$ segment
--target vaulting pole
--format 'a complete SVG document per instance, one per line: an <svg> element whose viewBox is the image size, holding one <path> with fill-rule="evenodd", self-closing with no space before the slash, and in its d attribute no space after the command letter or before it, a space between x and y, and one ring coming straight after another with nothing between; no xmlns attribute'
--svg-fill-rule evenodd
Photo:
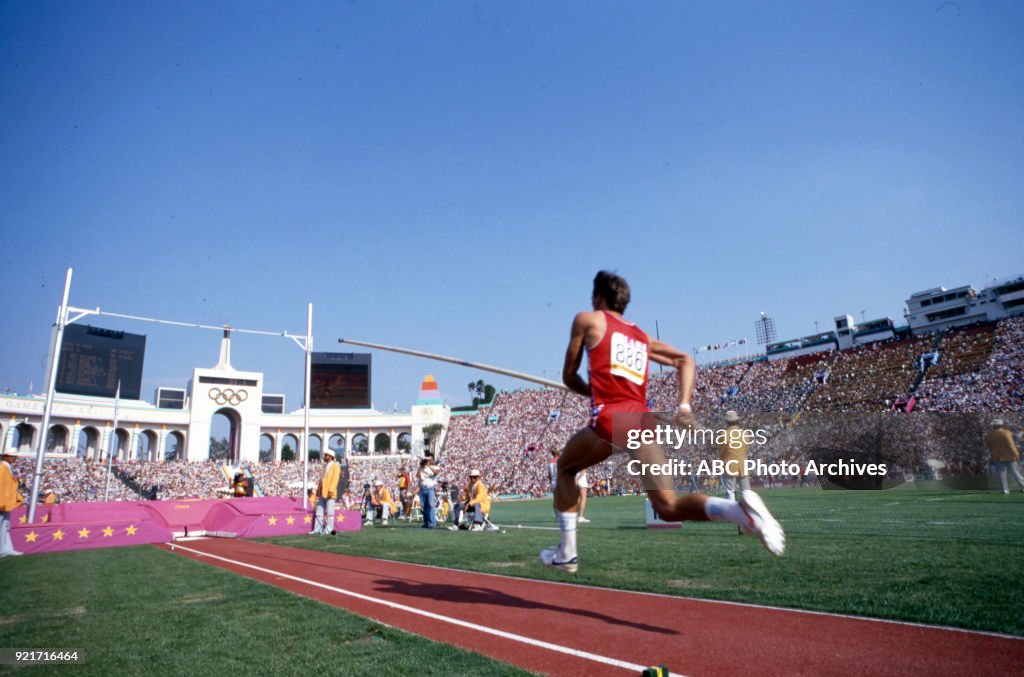
<svg viewBox="0 0 1024 677"><path fill-rule="evenodd" d="M343 338L339 338L337 342L348 344L400 353L433 360L445 362L467 367L500 374L550 387L564 390L569 389L562 383L524 373L493 366L435 354L414 350Z"/></svg>

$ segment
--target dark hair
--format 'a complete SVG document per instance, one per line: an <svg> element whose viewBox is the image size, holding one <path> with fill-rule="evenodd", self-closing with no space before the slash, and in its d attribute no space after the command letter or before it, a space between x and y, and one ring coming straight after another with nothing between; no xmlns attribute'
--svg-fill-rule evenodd
<svg viewBox="0 0 1024 677"><path fill-rule="evenodd" d="M620 313L624 311L630 301L630 288L625 279L620 276L604 270L598 272L594 279L593 286L593 294L603 299L610 310Z"/></svg>

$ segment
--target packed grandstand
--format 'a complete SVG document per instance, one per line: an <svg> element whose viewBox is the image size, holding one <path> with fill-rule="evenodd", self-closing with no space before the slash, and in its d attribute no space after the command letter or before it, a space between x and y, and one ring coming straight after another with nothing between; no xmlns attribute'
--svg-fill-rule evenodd
<svg viewBox="0 0 1024 677"><path fill-rule="evenodd" d="M894 472L909 478L941 468L947 473L980 474L986 465L980 438L987 418L997 412L1019 430L1024 404L1024 316L1001 320L784 359L759 359L703 366L698 373L693 402L702 424L713 425L728 408L743 412L771 435L768 443L751 449L751 457L769 462L784 461L802 464L821 442L824 431L847 448L876 451L884 436ZM588 422L589 408L587 400L563 390L531 388L501 392L474 411L453 413L438 460L448 481L463 486L471 468L480 468L492 493L501 496L539 496L548 491L549 454ZM110 500L214 498L225 493L229 476L221 462L119 461L108 478L104 462L78 457L45 460L43 493L52 493L60 502ZM352 494L376 479L394 487L403 468L415 475L417 459L410 456L370 456L346 458ZM303 463L297 462L247 464L242 470L253 477L261 495L296 496L303 490ZM590 471L591 482L605 490L627 492L638 490L637 480L624 472L625 455L618 455ZM675 373L653 374L647 391L652 409L672 410L678 397ZM713 447L690 445L674 452L692 460L714 456ZM29 478L34 470L32 458L17 460L19 475ZM805 477L786 475L762 481L804 483ZM319 477L319 460L309 463L309 478ZM874 438L857 442L858 433Z"/></svg>

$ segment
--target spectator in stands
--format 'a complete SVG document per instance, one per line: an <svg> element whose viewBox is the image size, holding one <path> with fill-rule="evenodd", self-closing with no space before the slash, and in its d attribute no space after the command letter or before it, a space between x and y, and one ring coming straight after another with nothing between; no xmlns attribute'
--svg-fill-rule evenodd
<svg viewBox="0 0 1024 677"><path fill-rule="evenodd" d="M11 522L11 512L23 504L24 500L18 489L18 481L14 473L13 464L17 457L15 453L9 451L5 451L0 462L0 557L17 556L23 554L14 549L10 534Z"/></svg>
<svg viewBox="0 0 1024 677"><path fill-rule="evenodd" d="M999 477L1002 494L1009 494L1007 471L1012 472L1020 489L1024 492L1024 481L1017 463L1020 459L1020 454L1012 435L1002 419L997 418L991 421L992 430L986 435L985 442L991 456L991 465L993 470Z"/></svg>

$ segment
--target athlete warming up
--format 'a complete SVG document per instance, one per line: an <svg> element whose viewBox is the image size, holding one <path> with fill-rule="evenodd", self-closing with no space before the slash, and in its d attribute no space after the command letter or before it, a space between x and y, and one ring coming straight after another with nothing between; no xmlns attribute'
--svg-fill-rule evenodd
<svg viewBox="0 0 1024 677"><path fill-rule="evenodd" d="M576 433L567 443L557 462L557 479L554 490L554 505L559 521L561 541L557 547L541 550L540 557L543 564L569 572L578 571L576 534L578 490L576 474L607 459L615 449L625 449L643 464L665 464L667 460L662 448L655 444L627 444L628 430L653 427L657 423L645 402L649 360L676 368L679 380L679 406L675 416L675 424L688 427L696 424L690 401L696 373L695 362L690 356L665 343L653 340L637 326L623 319L622 315L630 300L630 288L622 277L602 270L595 276L592 297L593 312L580 312L575 316L564 361L563 380L570 389L591 399L592 411L589 425ZM773 555L781 555L785 547L784 531L754 492L744 492L739 502L698 493L676 496L672 478L663 475L643 474L644 487L655 511L665 521L707 520L732 522L748 533L754 534ZM578 375L585 349L588 356L589 383Z"/></svg>

